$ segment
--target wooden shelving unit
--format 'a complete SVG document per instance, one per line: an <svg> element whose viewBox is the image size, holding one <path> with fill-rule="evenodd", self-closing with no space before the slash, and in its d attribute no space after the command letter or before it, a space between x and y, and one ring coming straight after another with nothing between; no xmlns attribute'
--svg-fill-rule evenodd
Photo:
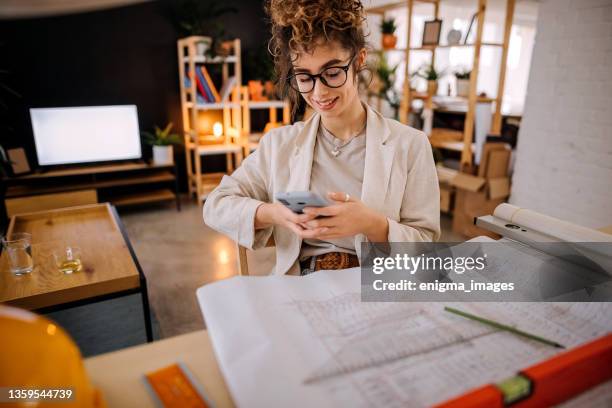
<svg viewBox="0 0 612 408"><path fill-rule="evenodd" d="M411 32L413 8L415 3L430 3L433 7L432 17L438 19L441 0L403 0L367 9L368 13L378 14L384 17L388 11L400 8L406 8L408 26L407 31L407 48L399 48L380 51L387 52L400 52L404 54L405 62L404 83L399 114L401 122L408 123L409 114L412 108L412 99L424 99L424 109L432 109L432 95L416 93L410 89L410 79L409 65L412 52L431 52L431 64L435 66L436 50L457 47L473 47L473 61L470 79L469 97L467 99L467 110L463 133L461 153L461 168L466 171L470 171L473 167L472 144L476 103L488 101L493 102L495 106L490 134L500 135L501 131L501 109L505 79L508 48L514 12L515 0L507 0L504 28L504 35L502 43L491 43L482 41L485 14L488 0L477 0L477 15L476 38L474 44L440 45L411 47ZM502 53L499 70L497 96L493 98L481 98L477 96L477 84L479 71L480 53L482 47L501 47ZM453 150L458 147L454 144Z"/></svg>
<svg viewBox="0 0 612 408"><path fill-rule="evenodd" d="M99 202L110 202L117 206L167 201L175 200L178 210L180 205L176 175L176 168L175 164L159 165L143 163L121 163L115 164L50 170L17 177L8 178L3 181L6 187L5 196L5 201L16 200L21 200L49 194L95 190Z"/></svg>
<svg viewBox="0 0 612 408"><path fill-rule="evenodd" d="M211 173L207 173L203 174L200 178L200 182L204 190L210 192L219 184L225 173L221 172L215 172Z"/></svg>
<svg viewBox="0 0 612 408"><path fill-rule="evenodd" d="M268 110L268 126L286 125L290 123L290 117L289 102L280 100L252 101L250 100L248 88L244 86L241 89L241 100L243 112L243 134L246 136L244 145L245 155L249 154L257 148L259 143L259 139L263 136L263 132L253 132L251 126L251 110ZM277 110L282 108L282 122L278 123L278 117Z"/></svg>
<svg viewBox="0 0 612 408"><path fill-rule="evenodd" d="M240 97L240 86L242 82L241 71L241 43L239 39L231 41L231 54L227 56L211 58L196 53L196 44L204 38L196 36L193 36L177 40L178 54L180 94L183 125L188 183L190 196L195 194L198 200L204 200L214 186L203 182L202 163L202 156L225 154L227 172L232 173L234 166L238 166L243 158L243 130ZM198 64L220 64L222 72L222 84L226 83L230 77L230 67L233 68L232 76L236 77L235 84L227 100L215 103L198 103L196 81L190 79L190 87L185 86L187 71L194 73ZM201 111L222 111L223 119L223 135L217 139L203 133L199 121ZM213 143L203 143L204 139Z"/></svg>
<svg viewBox="0 0 612 408"><path fill-rule="evenodd" d="M101 189L122 186L129 186L167 182L175 182L175 175L170 171L161 170L157 171L152 171L147 174L142 174L135 176L128 176L118 179L114 177L110 179L103 180L93 179L90 181L77 181L64 186L58 186L51 184L40 185L22 184L12 186L7 189L7 197L14 197L30 195L42 194L89 189Z"/></svg>

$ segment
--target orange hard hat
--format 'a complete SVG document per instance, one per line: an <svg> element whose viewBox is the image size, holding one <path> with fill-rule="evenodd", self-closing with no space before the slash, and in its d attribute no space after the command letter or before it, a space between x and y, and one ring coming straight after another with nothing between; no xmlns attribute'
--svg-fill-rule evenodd
<svg viewBox="0 0 612 408"><path fill-rule="evenodd" d="M107 407L99 391L92 386L85 369L79 349L66 332L54 322L40 315L21 309L0 305L0 387L9 387L18 390L68 389L72 391L73 398L60 404L63 407L90 407L101 408ZM35 404L17 401L8 405L0 404L0 406L19 406L58 407L58 400L41 399Z"/></svg>

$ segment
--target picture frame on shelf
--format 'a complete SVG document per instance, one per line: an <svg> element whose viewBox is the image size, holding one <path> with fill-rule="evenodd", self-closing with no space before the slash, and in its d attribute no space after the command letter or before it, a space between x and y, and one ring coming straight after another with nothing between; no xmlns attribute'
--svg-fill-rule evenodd
<svg viewBox="0 0 612 408"><path fill-rule="evenodd" d="M13 148L6 151L10 163L13 176L24 175L28 174L32 171L27 158L24 148L18 147L20 148Z"/></svg>
<svg viewBox="0 0 612 408"><path fill-rule="evenodd" d="M429 21L425 21L424 24L422 43L423 46L428 46L439 45L440 34L441 32L442 20L438 19Z"/></svg>

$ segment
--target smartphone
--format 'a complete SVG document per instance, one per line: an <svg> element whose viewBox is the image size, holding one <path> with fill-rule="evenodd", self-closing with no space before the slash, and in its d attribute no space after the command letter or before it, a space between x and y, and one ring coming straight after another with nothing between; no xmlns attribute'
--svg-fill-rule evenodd
<svg viewBox="0 0 612 408"><path fill-rule="evenodd" d="M308 191L296 192L280 192L275 195L275 199L277 200L290 209L295 213L302 214L305 207L323 207L331 205L328 201L317 194Z"/></svg>

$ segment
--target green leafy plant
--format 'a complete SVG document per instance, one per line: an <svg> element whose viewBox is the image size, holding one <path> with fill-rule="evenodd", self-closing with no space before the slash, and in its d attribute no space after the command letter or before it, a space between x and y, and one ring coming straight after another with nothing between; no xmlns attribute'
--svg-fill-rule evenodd
<svg viewBox="0 0 612 408"><path fill-rule="evenodd" d="M223 2L215 0L179 0L171 3L173 7L172 12L175 22L181 32L181 35L190 35L220 37L224 32L224 26L218 21L219 17L229 13L235 13L238 11L235 7L227 5L227 1Z"/></svg>
<svg viewBox="0 0 612 408"><path fill-rule="evenodd" d="M417 71L411 75L414 76L420 77L428 81L437 81L445 75L445 70L437 71L433 65L429 64L430 65L424 65L420 67Z"/></svg>
<svg viewBox="0 0 612 408"><path fill-rule="evenodd" d="M464 68L463 68L454 72L456 79L470 79L471 71Z"/></svg>
<svg viewBox="0 0 612 408"><path fill-rule="evenodd" d="M398 111L400 104L400 96L398 92L394 87L398 65L390 66L385 56L381 53L375 68L375 72L380 84L378 91L375 95L387 101L394 110L395 112L395 117L397 117Z"/></svg>
<svg viewBox="0 0 612 408"><path fill-rule="evenodd" d="M383 21L380 26L382 34L394 34L397 28L394 18L390 18L388 19L383 19Z"/></svg>
<svg viewBox="0 0 612 408"><path fill-rule="evenodd" d="M169 123L164 129L161 129L156 125L154 133L149 132L145 131L141 132L144 142L149 145L156 146L165 146L178 144L182 143L181 137L175 133L170 133L173 127L173 123Z"/></svg>
<svg viewBox="0 0 612 408"><path fill-rule="evenodd" d="M389 89L393 87L393 83L395 82L395 76L398 65L391 67L383 54L378 60L375 72L381 83L380 93L384 93Z"/></svg>

